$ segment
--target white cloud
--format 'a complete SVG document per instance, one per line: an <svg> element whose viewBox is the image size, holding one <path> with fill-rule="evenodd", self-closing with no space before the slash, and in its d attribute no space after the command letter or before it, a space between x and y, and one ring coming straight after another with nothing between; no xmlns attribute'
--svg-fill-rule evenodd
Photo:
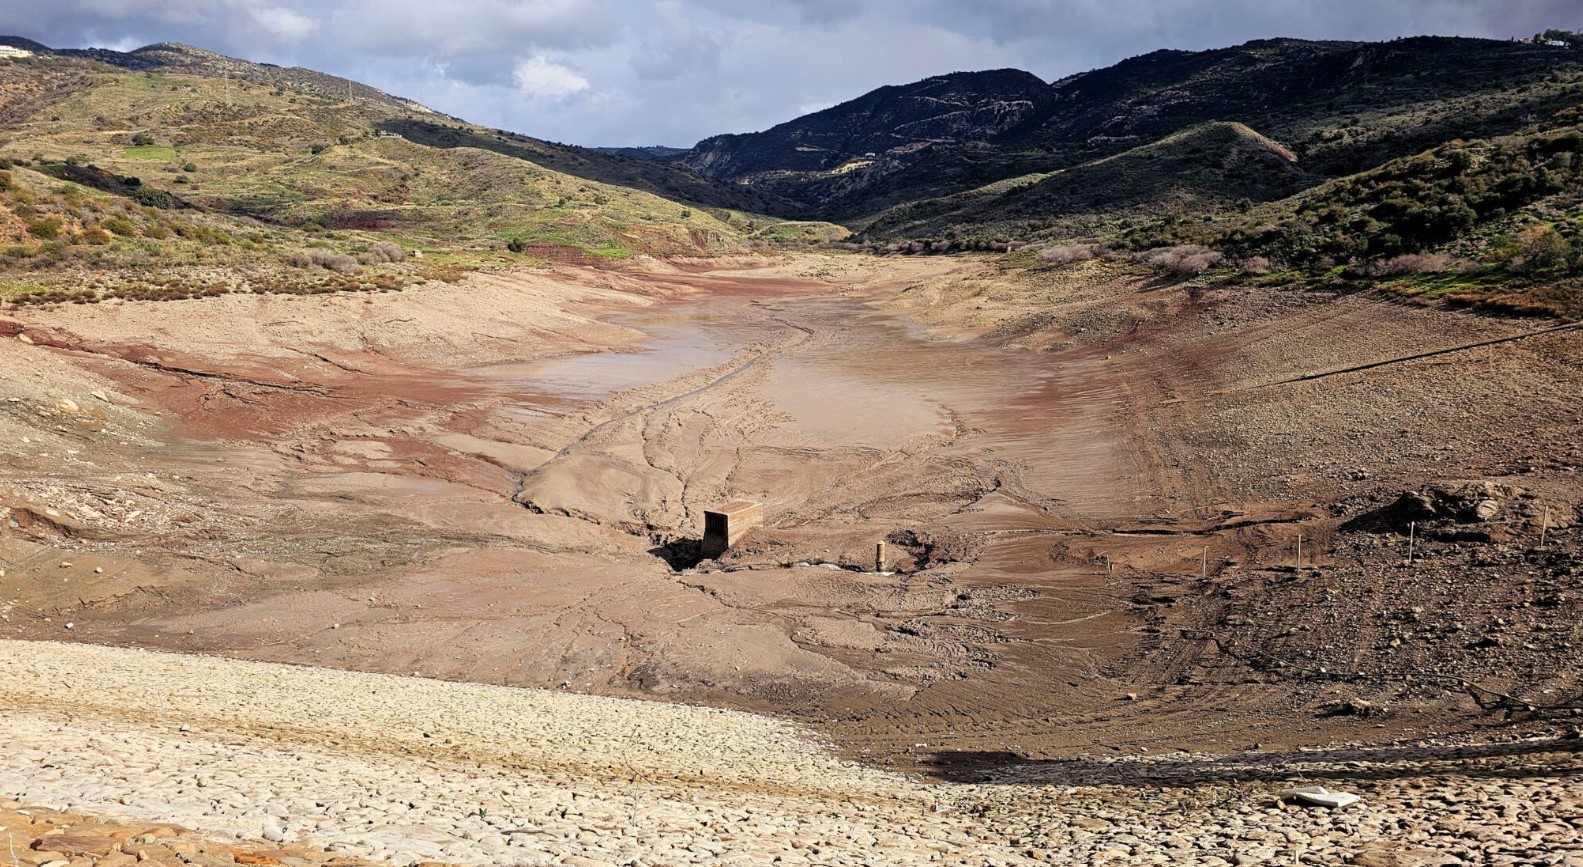
<svg viewBox="0 0 1583 867"><path fill-rule="evenodd" d="M252 17L265 32L282 41L291 42L299 42L311 35L319 28L319 22L315 19L285 7L261 7L251 11Z"/></svg>
<svg viewBox="0 0 1583 867"><path fill-rule="evenodd" d="M513 77L518 89L531 97L558 100L564 99L574 94L587 90L590 86L588 80L571 68L551 61L541 54L536 54L518 62L514 70Z"/></svg>
<svg viewBox="0 0 1583 867"><path fill-rule="evenodd" d="M1426 32L1499 38L1583 24L1573 0L1131 0L0 0L0 29L58 47L111 46L124 48L156 41L185 42L247 59L293 64L354 78L478 123L581 144L687 144L712 134L765 129L810 109L850 100L875 87L957 70L1018 67L1050 80L1164 47L1195 49L1222 47L1258 37L1381 39Z"/></svg>

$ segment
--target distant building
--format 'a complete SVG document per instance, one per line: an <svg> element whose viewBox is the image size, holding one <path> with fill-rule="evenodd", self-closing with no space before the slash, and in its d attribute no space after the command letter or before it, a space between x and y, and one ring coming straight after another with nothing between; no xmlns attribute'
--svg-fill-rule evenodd
<svg viewBox="0 0 1583 867"><path fill-rule="evenodd" d="M22 49L7 45L0 45L0 58L14 58L18 59L32 56L32 52Z"/></svg>
<svg viewBox="0 0 1583 867"><path fill-rule="evenodd" d="M1544 44L1551 47L1568 47L1568 43L1564 41L1552 39L1550 40L1546 40Z"/></svg>

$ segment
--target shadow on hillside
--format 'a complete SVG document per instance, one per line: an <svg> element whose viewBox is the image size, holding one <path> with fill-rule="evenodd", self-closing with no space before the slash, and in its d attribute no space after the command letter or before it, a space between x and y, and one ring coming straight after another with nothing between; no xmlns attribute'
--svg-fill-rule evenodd
<svg viewBox="0 0 1583 867"><path fill-rule="evenodd" d="M490 133L461 125L412 119L388 119L375 124L381 133L397 136L419 145L443 149L470 148L486 150L594 182L642 190L662 197L703 207L720 207L791 218L793 211L788 204L746 186L709 179L668 160L636 160L576 147L543 142L503 132Z"/></svg>
<svg viewBox="0 0 1583 867"><path fill-rule="evenodd" d="M1385 780L1448 772L1480 779L1515 779L1583 773L1583 739L1574 737L1467 746L1418 746L1275 751L1200 759L1135 761L1098 761L1091 759L1032 760L1008 751L935 753L924 771L939 780L956 783L1023 785L1117 785L1183 788L1215 783L1282 781L1298 777L1313 782ZM1512 765L1488 762L1492 760L1569 752L1568 760Z"/></svg>

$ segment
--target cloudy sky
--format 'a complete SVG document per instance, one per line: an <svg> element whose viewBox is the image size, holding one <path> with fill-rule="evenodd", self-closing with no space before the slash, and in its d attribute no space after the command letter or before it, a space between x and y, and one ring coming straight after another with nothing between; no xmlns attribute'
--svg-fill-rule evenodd
<svg viewBox="0 0 1583 867"><path fill-rule="evenodd" d="M316 0L0 0L0 33L25 36L55 47L132 48L155 41L181 41L251 60L298 65L347 76L475 122L558 141L587 145L688 144L713 133L753 131L851 98L873 88L957 70L1019 67L1050 80L1160 48L1203 49L1269 36L1371 40L1426 33L1506 38L1552 27L1583 30L1583 5L1574 0Z"/></svg>

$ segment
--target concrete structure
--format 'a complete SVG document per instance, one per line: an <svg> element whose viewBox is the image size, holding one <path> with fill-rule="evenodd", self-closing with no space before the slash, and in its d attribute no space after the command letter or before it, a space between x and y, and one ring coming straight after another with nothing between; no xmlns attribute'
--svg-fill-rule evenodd
<svg viewBox="0 0 1583 867"><path fill-rule="evenodd" d="M26 58L32 56L32 52L11 46L5 45L0 45L0 58Z"/></svg>
<svg viewBox="0 0 1583 867"><path fill-rule="evenodd" d="M704 530L701 553L704 558L711 559L719 557L732 547L751 529L762 524L764 520L764 511L761 504L743 500L735 500L713 510L706 510L704 514Z"/></svg>

